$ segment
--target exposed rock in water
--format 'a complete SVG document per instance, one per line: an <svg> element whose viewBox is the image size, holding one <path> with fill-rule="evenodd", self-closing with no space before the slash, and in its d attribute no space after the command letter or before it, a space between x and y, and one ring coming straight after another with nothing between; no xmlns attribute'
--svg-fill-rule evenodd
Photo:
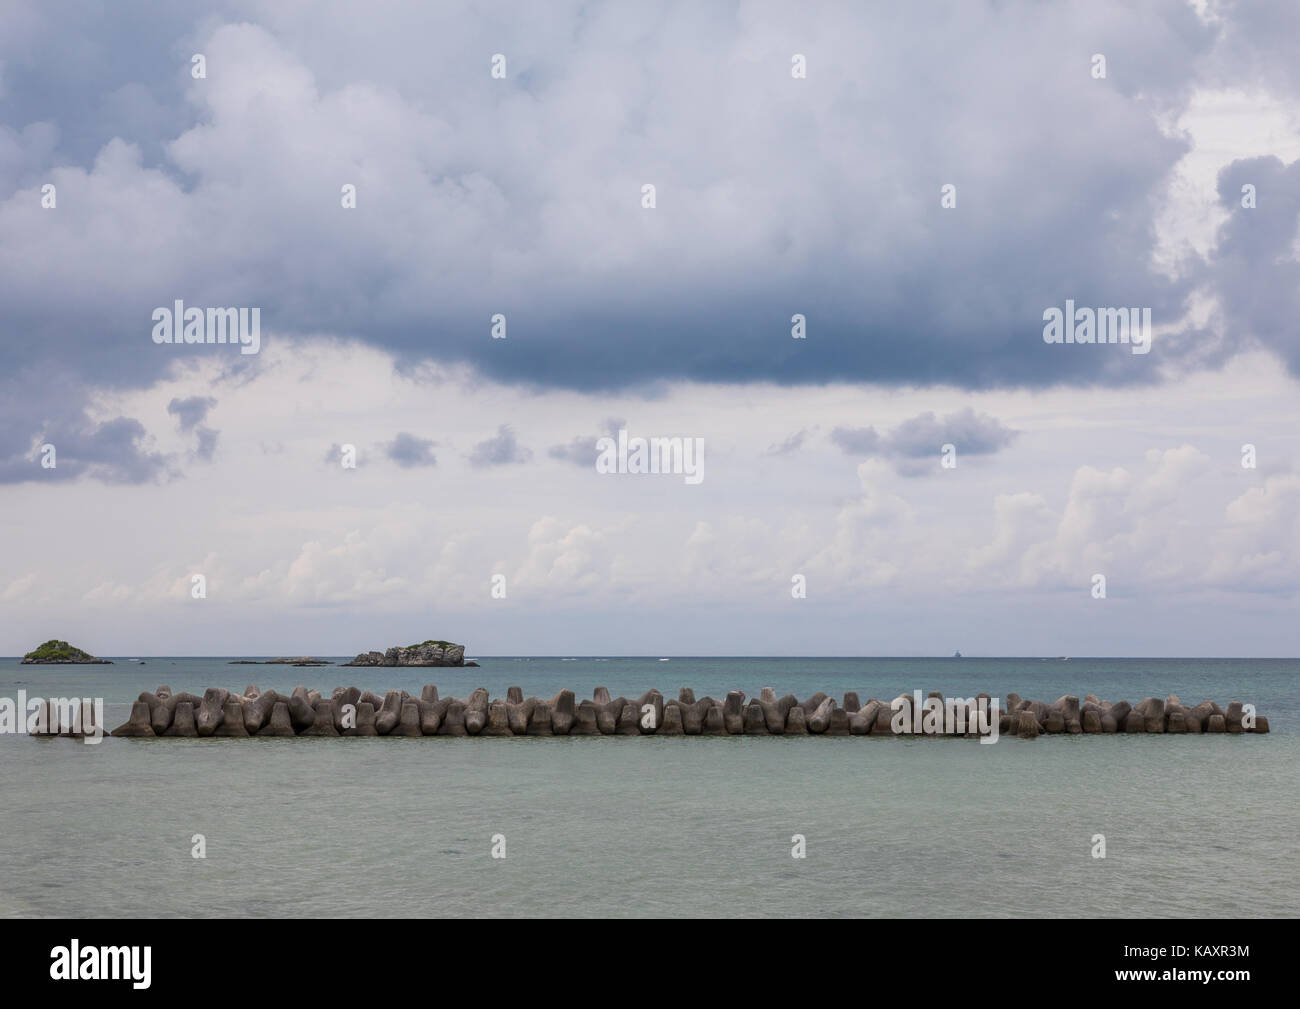
<svg viewBox="0 0 1300 1009"><path fill-rule="evenodd" d="M373 666L377 667L420 666L463 666L465 646L441 640L429 640L425 642L404 647L394 646L383 652L373 651L361 653L344 666Z"/></svg>

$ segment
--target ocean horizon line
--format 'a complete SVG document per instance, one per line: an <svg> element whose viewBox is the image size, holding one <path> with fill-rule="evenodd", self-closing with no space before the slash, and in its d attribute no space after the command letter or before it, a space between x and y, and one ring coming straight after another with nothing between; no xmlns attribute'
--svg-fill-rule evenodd
<svg viewBox="0 0 1300 1009"><path fill-rule="evenodd" d="M503 654L467 653L466 659L519 660L549 659L562 660L599 659L610 660L687 660L812 661L908 661L931 660L956 661L1006 661L1010 660L1073 661L1300 661L1300 656L1214 655L958 655L945 654L925 655L858 655L840 654L818 655L790 654L786 655L758 654L697 654L663 655L652 653L636 655L557 653ZM291 652L208 654L152 654L140 652L133 655L103 654L100 658L128 661L139 659L232 659L287 658ZM347 659L354 657L354 653L301 653L300 657ZM405 668L466 668L454 666L411 666ZM22 655L0 656L0 660L22 660ZM392 668L380 666L359 666L355 668ZM47 663L53 665L70 663Z"/></svg>

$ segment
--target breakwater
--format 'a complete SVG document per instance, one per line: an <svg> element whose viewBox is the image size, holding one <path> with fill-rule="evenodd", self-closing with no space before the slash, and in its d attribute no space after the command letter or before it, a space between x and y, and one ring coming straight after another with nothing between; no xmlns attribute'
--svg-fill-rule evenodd
<svg viewBox="0 0 1300 1009"><path fill-rule="evenodd" d="M1269 721L1250 705L1234 700L1224 709L1212 700L1186 707L1176 695L1144 698L1135 705L1067 694L1050 703L1007 694L1003 704L985 692L970 698L943 698L938 692L902 694L886 702L871 698L864 703L851 691L838 700L820 692L802 701L790 694L779 698L767 687L754 699L732 690L722 700L700 697L684 686L674 700L653 689L636 698L612 697L600 686L590 699L577 700L572 690L562 690L549 699L524 698L519 687L510 687L505 698L492 698L481 686L465 698L440 697L436 686L426 685L418 697L393 689L383 696L351 686L335 688L329 698L300 686L287 695L250 686L240 695L222 688L208 688L202 697L162 687L139 695L128 721L111 732L118 737L230 737L680 735L927 735L991 740L1009 734L1026 740L1046 734L1131 734L1268 733Z"/></svg>

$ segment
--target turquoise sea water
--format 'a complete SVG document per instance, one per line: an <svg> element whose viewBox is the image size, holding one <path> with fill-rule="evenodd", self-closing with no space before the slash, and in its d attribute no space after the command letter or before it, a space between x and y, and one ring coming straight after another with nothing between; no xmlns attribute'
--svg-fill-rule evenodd
<svg viewBox="0 0 1300 1009"><path fill-rule="evenodd" d="M563 686L587 697L598 684L631 697L654 685L670 697L683 685L719 698L732 689L890 697L917 689L961 696L1012 691L1049 702L1064 692L1135 702L1146 695L1253 702L1272 724L1270 736L1052 736L1028 742L805 737L410 739L105 740L101 745L0 735L0 914L11 916L512 916L516 915L1217 916L1296 915L1300 910L1300 734L1300 660L1221 659L1025 659L481 658L478 669L392 669L231 666L225 658L155 658L106 666L31 667L0 659L0 695L103 696L115 726L139 691L163 684L197 693L212 685L290 689L299 682L327 693L336 684L417 692L426 681L458 697L483 684L497 697L517 683L527 695L550 696ZM794 834L807 837L807 859L790 858ZM207 859L190 857L195 833L206 835ZM492 837L505 836L506 859L491 858ZM1106 837L1106 859L1090 856L1096 833Z"/></svg>

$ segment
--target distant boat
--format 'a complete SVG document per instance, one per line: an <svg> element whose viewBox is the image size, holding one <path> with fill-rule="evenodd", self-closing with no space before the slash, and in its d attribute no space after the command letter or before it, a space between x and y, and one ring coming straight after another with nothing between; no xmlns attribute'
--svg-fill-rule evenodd
<svg viewBox="0 0 1300 1009"><path fill-rule="evenodd" d="M963 657L961 652L959 650L955 652L953 657L959 659Z"/></svg>
<svg viewBox="0 0 1300 1009"><path fill-rule="evenodd" d="M657 661L663 662L667 662L671 660L668 658L661 658Z"/></svg>

